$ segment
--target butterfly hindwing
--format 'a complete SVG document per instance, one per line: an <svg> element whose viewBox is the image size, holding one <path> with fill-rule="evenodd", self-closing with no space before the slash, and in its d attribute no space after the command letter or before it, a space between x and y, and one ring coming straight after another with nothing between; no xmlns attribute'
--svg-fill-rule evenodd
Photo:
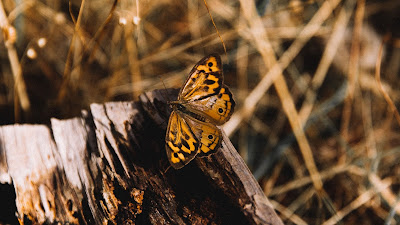
<svg viewBox="0 0 400 225"><path fill-rule="evenodd" d="M171 165L176 169L180 169L192 160L197 154L200 143L196 137L193 133L192 130L186 121L185 121L180 112L172 111L169 121L168 128L166 135L166 144L167 156L169 160Z"/></svg>
<svg viewBox="0 0 400 225"><path fill-rule="evenodd" d="M205 98L208 96L213 95L219 93L223 82L222 70L222 66L220 56L216 54L211 54L201 60L194 66L189 75L189 76L181 90L179 95L178 100L182 101L187 102L193 101Z"/></svg>
<svg viewBox="0 0 400 225"><path fill-rule="evenodd" d="M194 134L200 142L198 156L203 157L201 156L206 156L213 153L217 150L218 150L221 145L221 140L222 136L221 131L218 127L210 123L207 123L199 121L195 119L193 119L187 116L185 116L188 123L192 130Z"/></svg>

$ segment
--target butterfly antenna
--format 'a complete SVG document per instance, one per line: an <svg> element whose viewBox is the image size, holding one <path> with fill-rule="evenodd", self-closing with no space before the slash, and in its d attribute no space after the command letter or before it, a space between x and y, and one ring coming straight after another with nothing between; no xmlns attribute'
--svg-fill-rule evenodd
<svg viewBox="0 0 400 225"><path fill-rule="evenodd" d="M209 15L214 27L215 28L218 35L222 43L224 50L226 57L227 55L227 53L225 44L221 36L215 23L208 7L206 0L204 0L204 3Z"/></svg>
<svg viewBox="0 0 400 225"><path fill-rule="evenodd" d="M171 101L168 96L169 96L170 93L168 91L168 89L167 89L165 84L163 80L160 76L158 76L162 83L164 87L165 92L167 93L165 97L165 93L163 92L161 92L161 96L162 95L164 99L167 103Z"/></svg>

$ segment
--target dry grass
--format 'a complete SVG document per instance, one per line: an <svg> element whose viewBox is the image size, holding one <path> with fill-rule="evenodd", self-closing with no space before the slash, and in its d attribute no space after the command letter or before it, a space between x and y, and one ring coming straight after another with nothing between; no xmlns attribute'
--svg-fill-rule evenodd
<svg viewBox="0 0 400 225"><path fill-rule="evenodd" d="M217 52L223 57L225 81L233 91L238 105L235 113L224 129L247 162L285 224L384 224L400 224L400 156L399 113L395 107L399 104L400 34L398 30L400 4L398 0L373 1L359 0L346 0L304 1L296 0L248 1L208 0L207 4L226 47L226 55L203 1L164 0L160 1L77 1L52 3L44 1L27 0L18 6L14 0L2 1L0 9L0 25L5 35L1 40L0 103L1 125L19 122L34 123L48 123L50 117L67 118L77 115L91 103L119 100L134 100L144 91L166 87L180 87L192 66L206 54ZM384 38L384 48L379 49Z"/></svg>

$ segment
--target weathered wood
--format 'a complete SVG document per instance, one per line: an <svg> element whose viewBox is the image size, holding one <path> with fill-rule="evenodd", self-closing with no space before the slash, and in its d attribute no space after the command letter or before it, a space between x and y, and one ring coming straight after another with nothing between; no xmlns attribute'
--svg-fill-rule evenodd
<svg viewBox="0 0 400 225"><path fill-rule="evenodd" d="M1 145L0 149L5 152L8 171L14 185L17 198L15 198L20 220L29 220L35 223L42 223L46 221L56 221L61 217L65 221L71 221L72 224L78 222L69 209L68 205L74 202L78 205L80 202L65 176L61 165L60 158L55 145L51 136L50 130L46 126L40 125L16 125L0 127L0 139ZM8 203L2 202L2 204L10 204Z"/></svg>
<svg viewBox="0 0 400 225"><path fill-rule="evenodd" d="M17 125L0 127L0 183L13 183L17 197L16 201L19 220L25 223L31 222L35 224L49 223L100 224L108 223L113 224L283 224L275 212L252 175L225 135L221 150L209 157L196 159L179 171L169 168L164 146L165 131L170 111L165 99L176 99L177 90L160 90L146 93L140 96L140 102L117 102L91 105L90 112L83 112L82 117L65 120L51 119L51 129L43 125Z"/></svg>

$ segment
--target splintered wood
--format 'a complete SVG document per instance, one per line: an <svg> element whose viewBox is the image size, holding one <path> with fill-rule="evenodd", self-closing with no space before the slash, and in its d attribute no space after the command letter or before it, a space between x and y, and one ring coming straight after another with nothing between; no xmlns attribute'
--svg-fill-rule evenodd
<svg viewBox="0 0 400 225"><path fill-rule="evenodd" d="M65 120L51 119L51 128L44 125L16 125L0 127L0 183L13 185L15 190L18 221L25 224L61 223L86 224L233 224L282 224L263 192L227 137L224 135L222 147L217 153L207 158L199 158L181 170L170 169L166 155L164 143L165 131L170 110L165 99L176 99L177 90L161 90L142 94L138 102L116 102L91 105L90 112L84 111L81 117ZM4 201L0 203L8 205L13 203Z"/></svg>

